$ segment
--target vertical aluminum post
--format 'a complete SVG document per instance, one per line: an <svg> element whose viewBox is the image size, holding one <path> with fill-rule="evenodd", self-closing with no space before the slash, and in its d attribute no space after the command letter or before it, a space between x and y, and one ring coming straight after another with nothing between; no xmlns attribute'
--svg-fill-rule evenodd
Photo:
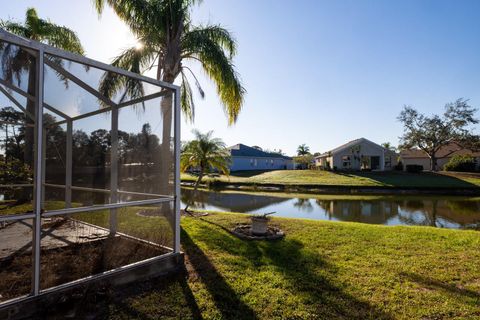
<svg viewBox="0 0 480 320"><path fill-rule="evenodd" d="M73 123L71 119L67 121L66 144L66 170L65 175L65 208L71 208L72 194L72 159L73 131Z"/></svg>
<svg viewBox="0 0 480 320"><path fill-rule="evenodd" d="M43 135L42 140L42 147L43 145L41 158L42 168L41 172L42 174L42 193L41 206L42 210L46 209L45 208L45 190L46 186L45 186L46 166L46 159L47 139L47 130L44 126L42 132ZM43 123L43 119L42 117L42 121Z"/></svg>
<svg viewBox="0 0 480 320"><path fill-rule="evenodd" d="M175 228L174 233L174 252L179 254L180 250L180 187L180 151L181 147L180 140L180 118L181 114L180 103L180 90L178 87L175 91L174 110L174 154L175 158L174 173L175 200L174 209Z"/></svg>
<svg viewBox="0 0 480 320"><path fill-rule="evenodd" d="M110 132L111 140L110 169L110 203L117 203L118 201L118 141L118 108L113 106L111 116L111 134ZM110 234L115 235L117 228L117 209L111 209L110 212L109 224L110 226Z"/></svg>
<svg viewBox="0 0 480 320"><path fill-rule="evenodd" d="M34 212L35 216L34 220L33 237L33 277L32 290L33 295L38 295L40 290L40 255L41 233L42 194L43 184L43 165L42 161L43 151L43 145L44 141L43 136L43 105L44 59L44 53L42 49L39 49L36 61L36 77L35 82L36 86L35 105L35 136L36 146L34 156L35 165L34 166Z"/></svg>

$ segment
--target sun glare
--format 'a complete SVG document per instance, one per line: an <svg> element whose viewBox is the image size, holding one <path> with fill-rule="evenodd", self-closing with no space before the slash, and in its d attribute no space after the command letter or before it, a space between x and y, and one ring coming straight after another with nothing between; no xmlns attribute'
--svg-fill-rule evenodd
<svg viewBox="0 0 480 320"><path fill-rule="evenodd" d="M135 49L138 50L144 49L143 48L144 46L142 42L138 41L137 41L135 45Z"/></svg>

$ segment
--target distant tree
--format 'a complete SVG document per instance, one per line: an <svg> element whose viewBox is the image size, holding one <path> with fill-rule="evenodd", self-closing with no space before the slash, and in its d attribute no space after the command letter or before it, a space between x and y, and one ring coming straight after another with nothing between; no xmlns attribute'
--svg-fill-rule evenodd
<svg viewBox="0 0 480 320"><path fill-rule="evenodd" d="M310 149L306 144L302 144L298 146L297 150L297 154L298 156L302 156L310 154Z"/></svg>
<svg viewBox="0 0 480 320"><path fill-rule="evenodd" d="M204 175L207 174L213 170L216 170L224 174L229 174L230 157L230 153L225 144L221 139L212 137L213 131L208 132L204 134L195 129L193 132L195 139L186 143L182 149L180 160L180 170L184 172L190 169L198 170L198 176L194 186L194 196ZM187 212L189 204L187 204L185 211Z"/></svg>
<svg viewBox="0 0 480 320"><path fill-rule="evenodd" d="M4 159L7 163L9 158L15 158L23 162L23 155L18 154L22 152L22 148L20 146L20 141L23 137L22 133L24 127L17 125L23 123L24 118L24 114L9 106L4 108L0 109L0 119L4 123L0 123L0 128L4 130L5 134L3 147L5 154L5 158Z"/></svg>
<svg viewBox="0 0 480 320"><path fill-rule="evenodd" d="M297 169L308 169L313 163L313 155L309 154L307 154L305 155L293 157L293 159Z"/></svg>
<svg viewBox="0 0 480 320"><path fill-rule="evenodd" d="M459 99L454 102L445 105L445 110L442 116L438 115L434 115L429 117L420 113L415 109L406 105L398 117L398 120L404 124L404 132L401 138L401 148L418 148L426 153L430 159L430 169L434 172L437 168L437 153L441 148L451 144L456 144L461 147L471 146L473 141L479 141L478 137L470 133L469 126L479 122L475 116L477 109L468 104L468 100Z"/></svg>
<svg viewBox="0 0 480 320"><path fill-rule="evenodd" d="M48 20L41 19L34 8L27 9L24 24L9 20L0 20L0 27L8 31L29 39L39 41L69 51L79 54L84 53L80 40L74 32L66 27L55 24ZM27 91L31 96L35 96L36 65L34 56L12 44L0 44L1 59L3 63L2 68L3 78L10 82L16 80L18 84L25 78L23 73L28 72L28 78ZM34 132L33 127L27 125L25 136L25 151L24 160L27 165L33 166L33 154ZM35 114L35 102L27 98L26 109L31 115ZM60 65L63 65L63 60L50 56L49 59ZM26 116L27 124L33 124L34 120ZM60 78L66 83L66 78L60 75Z"/></svg>
<svg viewBox="0 0 480 320"><path fill-rule="evenodd" d="M389 142L385 142L381 144L381 146L388 150L394 151L395 152L397 148L394 146Z"/></svg>

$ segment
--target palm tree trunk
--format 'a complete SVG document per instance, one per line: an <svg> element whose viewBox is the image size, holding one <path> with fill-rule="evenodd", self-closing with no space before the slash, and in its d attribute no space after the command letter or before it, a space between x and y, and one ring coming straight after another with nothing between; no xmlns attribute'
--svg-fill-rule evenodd
<svg viewBox="0 0 480 320"><path fill-rule="evenodd" d="M170 182L173 177L170 176L173 171L173 160L172 137L172 106L173 98L171 93L167 93L163 98L161 102L161 111L163 119L162 136L162 142L160 148L161 155L160 178L160 190L161 194L167 195L173 193L170 187L171 183Z"/></svg>
<svg viewBox="0 0 480 320"><path fill-rule="evenodd" d="M28 165L32 170L34 167L33 159L34 151L34 120L29 117L30 116L25 115L27 125L25 129L25 140L24 159L24 163ZM36 82L36 60L31 60L29 65L28 78L28 86L27 91L31 96L36 97L36 90L35 86ZM27 98L26 111L32 115L36 117L35 102Z"/></svg>
<svg viewBox="0 0 480 320"><path fill-rule="evenodd" d="M34 173L34 153L35 155L34 146L35 142L34 131L34 127L35 121L25 114L26 123L25 134L24 157L24 163L30 168L30 172ZM36 65L37 61L33 58L29 62L28 79L28 84L27 91L31 96L36 97ZM33 194L33 190L30 188L24 188L19 197L18 202L19 204L29 202L32 198ZM27 99L26 108L27 113L28 113L35 117L36 115L35 105L35 101Z"/></svg>
<svg viewBox="0 0 480 320"><path fill-rule="evenodd" d="M196 197L197 199L197 194L198 188L202 180L204 174L203 170L201 170L197 179L195 183L193 193L191 199L190 198L184 210L187 213L191 213L188 211L188 207L195 202Z"/></svg>

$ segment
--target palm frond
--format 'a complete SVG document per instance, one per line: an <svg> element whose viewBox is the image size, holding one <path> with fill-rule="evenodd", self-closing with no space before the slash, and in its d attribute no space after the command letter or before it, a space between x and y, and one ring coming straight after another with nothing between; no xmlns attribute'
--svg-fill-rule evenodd
<svg viewBox="0 0 480 320"><path fill-rule="evenodd" d="M41 40L46 43L52 46L68 51L78 54L82 55L84 54L84 50L80 41L76 33L64 26L60 26L45 20L39 20L39 31L41 35Z"/></svg>
<svg viewBox="0 0 480 320"><path fill-rule="evenodd" d="M228 30L224 28L219 25L209 25L203 26L196 27L188 31L185 35L185 42L191 42L202 43L204 39L208 39L213 42L220 46L222 49L226 51L230 59L237 53L237 45L235 40L232 35ZM186 54L188 54L188 47L186 47Z"/></svg>
<svg viewBox="0 0 480 320"><path fill-rule="evenodd" d="M0 20L0 28L1 28L7 31L18 35L27 38L29 38L30 33L29 33L28 29L21 24L13 21L4 20Z"/></svg>
<svg viewBox="0 0 480 320"><path fill-rule="evenodd" d="M101 78L99 90L101 94L111 99L116 95L123 91L120 101L121 102L128 98L132 99L144 96L144 89L141 81L114 73L109 72L104 74L102 78ZM136 73L140 74L143 68L151 63L152 60L155 59L155 52L148 47L140 49L133 47L128 49L127 49L112 62L112 65Z"/></svg>
<svg viewBox="0 0 480 320"><path fill-rule="evenodd" d="M195 111L195 106L193 98L192 90L190 85L188 79L183 71L181 73L182 81L180 89L181 95L181 107L183 112L186 116L189 121L193 123Z"/></svg>
<svg viewBox="0 0 480 320"><path fill-rule="evenodd" d="M232 62L226 55L223 47L206 36L205 34L195 33L191 36L188 32L184 37L182 44L186 53L185 58L193 58L197 60L202 64L203 68L209 77L213 80L216 85L217 92L224 106L224 110L228 118L229 124L235 123L241 110L245 92L238 75Z"/></svg>

